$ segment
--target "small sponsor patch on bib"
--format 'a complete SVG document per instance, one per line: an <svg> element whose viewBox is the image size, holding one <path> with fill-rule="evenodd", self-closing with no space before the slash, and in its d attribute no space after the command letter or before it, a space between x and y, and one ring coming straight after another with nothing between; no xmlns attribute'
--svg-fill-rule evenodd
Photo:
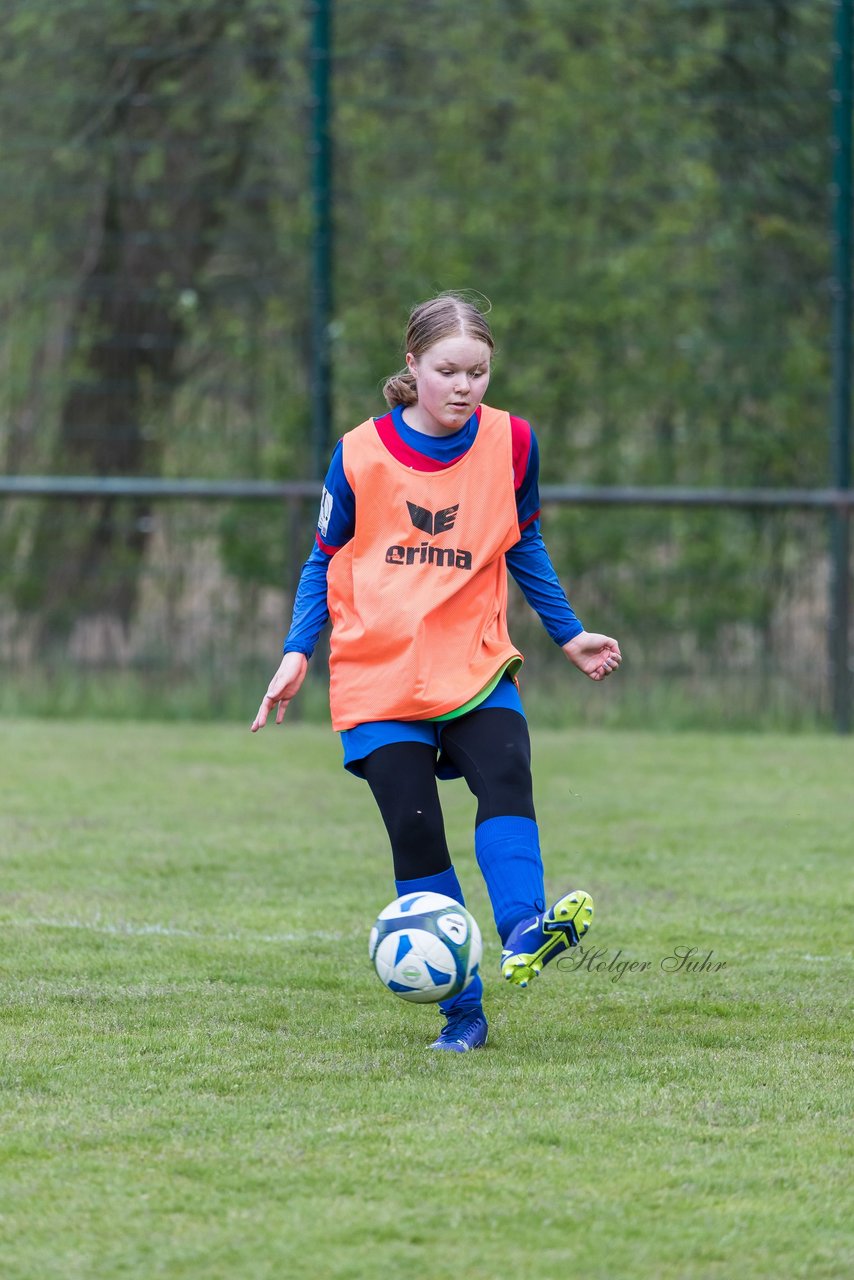
<svg viewBox="0 0 854 1280"><path fill-rule="evenodd" d="M326 537L333 506L333 498L325 486L322 492L318 522L318 530L323 537Z"/></svg>

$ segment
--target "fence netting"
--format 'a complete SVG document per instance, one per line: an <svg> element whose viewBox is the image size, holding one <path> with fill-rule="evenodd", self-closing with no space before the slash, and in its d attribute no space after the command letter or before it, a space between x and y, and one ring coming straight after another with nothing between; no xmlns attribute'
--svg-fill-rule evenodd
<svg viewBox="0 0 854 1280"><path fill-rule="evenodd" d="M498 349L488 400L532 421L541 447L542 480L551 484L823 487L828 483L830 370L832 0L511 0L333 3L330 47L317 46L316 4L279 0L156 0L117 6L108 0L14 0L5 19L0 94L0 468L5 474L296 479L315 473L317 378L311 350L317 320L318 62L331 70L331 417L319 450L382 406L379 385L400 363L409 306L443 289L467 290L489 307ZM0 502L0 706L128 713L244 714L265 684L287 624L295 570L310 549L315 512L274 503L12 498ZM543 513L546 539L580 617L623 641L627 663L605 692L565 679L560 657L514 595L512 623L529 658L524 685L547 719L738 724L820 722L829 712L827 518L819 512L552 506ZM322 707L322 648L305 712Z"/></svg>
<svg viewBox="0 0 854 1280"><path fill-rule="evenodd" d="M526 701L540 725L598 724L744 727L818 725L829 712L826 649L827 571L825 517L821 512L580 508L549 503L543 513L543 530L569 598L586 627L615 634L622 642L625 663L618 678L596 687L572 669L513 584L510 590L510 632L527 659L520 679ZM311 544L315 512L310 503L169 501L154 503L144 518L148 544L133 606L124 621L116 610L79 610L53 639L33 616L6 600L0 642L3 683L0 712L251 717L278 661L291 613L295 576ZM322 718L326 707L327 634L322 634L304 696L290 714ZM126 568L112 555L100 574L118 599L126 584ZM12 505L23 519L40 506L47 521L61 506L56 499L17 499ZM41 571L52 572L52 556Z"/></svg>

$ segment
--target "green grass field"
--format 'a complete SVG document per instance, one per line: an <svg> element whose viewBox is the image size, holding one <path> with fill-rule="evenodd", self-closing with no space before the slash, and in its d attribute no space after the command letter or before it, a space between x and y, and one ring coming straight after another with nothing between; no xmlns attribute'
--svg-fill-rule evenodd
<svg viewBox="0 0 854 1280"><path fill-rule="evenodd" d="M440 1024L435 1009L407 1007L382 990L366 959L367 934L375 912L394 896L386 840L366 787L343 773L331 731L297 724L252 737L245 726L0 721L0 916L2 920L2 1167L0 1171L0 1272L5 1280L178 1277L193 1280L402 1277L406 1280L514 1280L556 1274L593 1280L849 1277L854 1271L850 1194L851 867L854 844L854 743L826 737L535 731L535 777L550 893L578 885L592 892L598 910L581 969L550 967L527 993L501 984L489 908L470 847L473 805L461 781L443 788L457 869L485 935L490 1047L469 1056L431 1054L424 1046ZM662 963L678 947L695 947L704 970L671 972ZM635 971L595 966L635 960Z"/></svg>

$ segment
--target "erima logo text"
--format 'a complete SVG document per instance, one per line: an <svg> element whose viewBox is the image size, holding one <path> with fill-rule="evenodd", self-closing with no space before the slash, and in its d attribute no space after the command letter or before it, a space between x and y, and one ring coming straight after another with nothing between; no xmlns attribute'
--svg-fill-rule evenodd
<svg viewBox="0 0 854 1280"><path fill-rule="evenodd" d="M384 557L387 563L400 565L427 564L472 570L472 556L470 551L460 549L436 547L422 541L419 547L405 547L401 545L389 546Z"/></svg>
<svg viewBox="0 0 854 1280"><path fill-rule="evenodd" d="M385 555L386 563L398 565L425 565L472 570L472 553L467 550L435 546L423 540L418 546L393 545L388 548ZM413 526L427 534L434 537L453 528L459 508L459 504L434 512L407 500L407 506Z"/></svg>

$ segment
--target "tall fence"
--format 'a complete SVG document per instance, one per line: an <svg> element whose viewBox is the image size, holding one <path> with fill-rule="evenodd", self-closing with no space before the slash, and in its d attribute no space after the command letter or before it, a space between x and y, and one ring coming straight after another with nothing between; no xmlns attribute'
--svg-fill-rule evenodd
<svg viewBox="0 0 854 1280"><path fill-rule="evenodd" d="M311 544L320 472L337 435L381 408L381 380L399 364L410 304L448 287L488 296L499 350L488 400L532 420L541 447L545 534L572 601L586 624L620 635L628 656L620 679L599 690L564 681L558 655L514 595L514 627L529 656L524 683L545 717L631 722L851 725L851 0L637 0L504 0L337 4L327 0L147 0L116 7L109 0L15 1L5 22L0 91L0 709L244 715L275 657L289 614L295 575ZM318 713L323 701L322 652L303 708Z"/></svg>
<svg viewBox="0 0 854 1280"><path fill-rule="evenodd" d="M594 688L575 676L516 590L511 597L511 630L528 658L522 684L540 723L758 727L820 726L833 718L834 686L827 640L830 583L827 522L834 512L850 517L854 494L835 491L622 489L546 485L542 490L545 532L570 597L587 625L616 633L626 658L619 680ZM5 611L0 640L0 711L122 715L249 716L275 663L304 557L311 543L318 485L314 482L175 482L31 477L0 481L0 492L14 509L95 499L114 504L146 500L149 550L133 620L124 626L114 613L81 613L62 646L47 644L11 610ZM252 541L273 559L266 569L281 584L259 588L229 549ZM325 704L325 646L321 641L313 667L317 673L291 714L322 715ZM634 537L644 551L632 564L608 551ZM103 571L121 581L123 569L119 560Z"/></svg>

